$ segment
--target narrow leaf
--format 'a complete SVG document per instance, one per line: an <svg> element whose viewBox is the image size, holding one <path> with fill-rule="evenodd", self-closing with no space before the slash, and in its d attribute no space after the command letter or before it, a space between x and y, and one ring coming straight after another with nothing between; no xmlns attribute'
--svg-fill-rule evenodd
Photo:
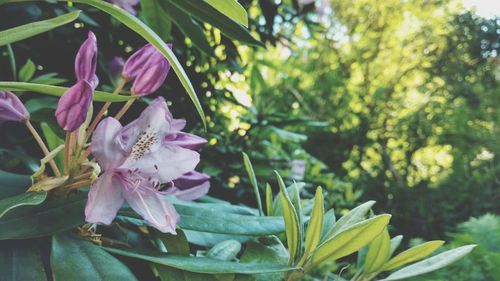
<svg viewBox="0 0 500 281"><path fill-rule="evenodd" d="M317 187L316 191L313 209L312 213L307 230L305 240L305 250L303 254L304 258L309 258L309 254L317 247L320 241L322 231L324 215L324 200L321 187Z"/></svg>
<svg viewBox="0 0 500 281"><path fill-rule="evenodd" d="M366 215L371 208L375 203L375 201L368 201L353 209L339 219L331 230L327 233L327 238L331 237L337 233L341 232L352 225L364 220Z"/></svg>
<svg viewBox="0 0 500 281"><path fill-rule="evenodd" d="M271 186L268 184L270 183L266 183L266 212L267 216L272 216L273 214L273 196Z"/></svg>
<svg viewBox="0 0 500 281"><path fill-rule="evenodd" d="M160 2L165 2L160 0L140 0L141 10L141 14L145 19L149 27L164 40L169 39L171 31L171 26L172 26L170 18L166 13L162 7L161 8Z"/></svg>
<svg viewBox="0 0 500 281"><path fill-rule="evenodd" d="M254 190L254 192L259 210L259 213L262 217L264 214L261 199L257 181L255 173L251 162L248 156L245 152L242 152L243 156L244 165L250 180L252 186Z"/></svg>
<svg viewBox="0 0 500 281"><path fill-rule="evenodd" d="M390 252L389 256L392 256L396 249L398 248L402 241L403 237L403 235L399 235L397 236L392 238L390 244Z"/></svg>
<svg viewBox="0 0 500 281"><path fill-rule="evenodd" d="M364 267L364 273L370 273L375 272L381 268L385 263L389 257L390 251L390 237L386 227L383 232L379 235L369 244L368 251L365 258Z"/></svg>
<svg viewBox="0 0 500 281"><path fill-rule="evenodd" d="M223 273L232 273L251 274L277 272L283 272L297 269L297 267L291 267L280 265L268 264L241 263L225 261L202 257L185 256L142 250L128 250L112 248L104 248L111 253L148 261L160 264L165 265L192 272L216 274Z"/></svg>
<svg viewBox="0 0 500 281"><path fill-rule="evenodd" d="M285 227L286 234L288 247L290 254L288 265L293 264L295 258L298 251L299 241L299 222L297 214L293 205L288 195L288 193L282 178L275 170L280 190L280 196Z"/></svg>
<svg viewBox="0 0 500 281"><path fill-rule="evenodd" d="M54 96L62 96L69 88L64 87L23 82L0 82L0 90L5 91L10 91L14 92L19 91L27 91L39 93ZM105 102L121 102L128 101L134 97L128 96L118 95L114 95L110 93L99 91L94 91L94 101Z"/></svg>
<svg viewBox="0 0 500 281"><path fill-rule="evenodd" d="M350 227L337 234L322 244L314 251L310 260L309 259L309 264L306 264L306 268L311 268L327 260L332 261L348 255L357 251L369 243L382 232L389 222L391 215L386 214L376 216L353 225Z"/></svg>
<svg viewBox="0 0 500 281"><path fill-rule="evenodd" d="M71 22L78 18L80 11L74 11L67 14L63 15L47 20L40 21L27 24L8 29L0 32L0 46L12 43L34 36L51 30L60 26Z"/></svg>
<svg viewBox="0 0 500 281"><path fill-rule="evenodd" d="M204 0L212 6L225 15L233 20L246 27L248 27L248 17L247 13L243 7L235 0Z"/></svg>
<svg viewBox="0 0 500 281"><path fill-rule="evenodd" d="M171 0L173 4L180 8L200 21L205 22L221 30L222 33L231 38L251 45L260 46L264 46L261 42L255 39L244 26L234 21L204 1L194 0Z"/></svg>
<svg viewBox="0 0 500 281"><path fill-rule="evenodd" d="M388 271L409 263L417 261L431 254L442 245L445 243L441 240L437 240L435 241L430 241L411 248L401 253L388 261L383 268L383 271Z"/></svg>
<svg viewBox="0 0 500 281"><path fill-rule="evenodd" d="M183 34L191 40L194 46L195 46L208 55L214 55L212 48L209 43L202 27L192 19L190 15L183 10L174 5L170 0L164 0L160 2L163 9L168 16L175 22L177 26Z"/></svg>
<svg viewBox="0 0 500 281"><path fill-rule="evenodd" d="M463 257L472 251L476 245L467 245L447 251L432 257L416 263L403 268L393 273L386 278L380 281L387 281L400 280L420 275L437 270L455 262Z"/></svg>

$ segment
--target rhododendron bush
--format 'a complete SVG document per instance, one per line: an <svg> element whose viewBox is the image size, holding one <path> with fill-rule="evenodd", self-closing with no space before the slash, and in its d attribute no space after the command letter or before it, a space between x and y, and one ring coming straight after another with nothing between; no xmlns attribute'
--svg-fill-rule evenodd
<svg viewBox="0 0 500 281"><path fill-rule="evenodd" d="M363 203L337 218L332 208L325 211L324 193L320 186L310 198L301 198L302 183L281 178L280 171L274 171L277 185L260 186L252 161L252 151L240 151L243 165L253 189L255 208L218 199L207 194L218 187L197 166L205 160L198 153L208 141L186 129L186 120L174 114L164 97L185 94L161 92L167 77L175 75L194 105L191 110L198 114L201 126L209 130L201 103L183 67L173 52L176 44L155 33L147 20L137 18L138 1L77 0L70 3L44 3L54 5L69 5L73 11L56 17L0 31L0 45L9 45L86 17L79 9L95 9L135 32L143 41L143 46L122 59L116 58L104 70L113 77L112 87L106 82L108 78L97 75L98 57L102 55L99 42L107 39L94 35L91 25L86 26L87 36L75 39L81 42L73 61L63 62L74 66L74 79L64 87L38 81L0 81L0 121L14 123L29 132L43 157L36 164L36 170L29 175L0 171L0 280L300 280L324 264L343 259L354 264L351 255L358 253L357 269L351 280L400 280L439 269L461 258L474 248L472 244L430 255L445 242L438 240L426 242L404 251L397 251L403 237L389 235L391 215L371 212L374 201ZM222 29L226 36L248 46L262 45L246 28L249 17L237 1L167 0L154 1L144 0L140 6L159 5L179 22L178 16L187 15L184 34L203 47L197 31L190 24L206 23ZM31 96L50 95L59 98L50 115L52 127L31 117L28 105ZM2 0L0 4L11 5L18 0Z"/></svg>

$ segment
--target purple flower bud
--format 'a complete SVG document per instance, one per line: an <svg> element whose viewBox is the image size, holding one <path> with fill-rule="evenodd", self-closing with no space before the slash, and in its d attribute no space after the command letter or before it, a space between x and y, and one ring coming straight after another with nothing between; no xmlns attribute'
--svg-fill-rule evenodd
<svg viewBox="0 0 500 281"><path fill-rule="evenodd" d="M75 72L77 80L78 81L84 80L92 84L93 88L97 87L98 80L95 74L96 70L97 58L97 44L95 35L91 32L88 32L88 38L81 46L76 56L75 61Z"/></svg>
<svg viewBox="0 0 500 281"><path fill-rule="evenodd" d="M81 80L68 90L60 99L55 113L58 124L66 131L71 132L76 130L85 122L89 108L93 98L93 88L86 80Z"/></svg>
<svg viewBox="0 0 500 281"><path fill-rule="evenodd" d="M11 121L22 122L26 120L30 117L29 113L22 103L16 95L10 92L0 92L0 121Z"/></svg>
<svg viewBox="0 0 500 281"><path fill-rule="evenodd" d="M170 64L164 56L160 53L157 52L151 56L144 66L141 72L137 76L132 86L131 91L133 95L144 96L148 95L154 92L162 85L165 80L170 69Z"/></svg>
<svg viewBox="0 0 500 281"><path fill-rule="evenodd" d="M144 46L127 59L123 68L122 74L127 80L131 80L135 79L142 70L144 66L153 53L157 52L154 46L147 44Z"/></svg>

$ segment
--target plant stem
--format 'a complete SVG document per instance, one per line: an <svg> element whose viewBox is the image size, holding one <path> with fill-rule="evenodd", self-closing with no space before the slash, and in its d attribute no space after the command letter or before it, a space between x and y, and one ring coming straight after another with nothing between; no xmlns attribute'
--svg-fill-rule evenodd
<svg viewBox="0 0 500 281"><path fill-rule="evenodd" d="M40 136L33 126L29 120L28 119L25 123L28 129L31 133L43 152L45 156L49 155L50 152ZM60 177L62 175L61 174L54 160L52 158L50 161L49 159L49 164L51 167L56 177Z"/></svg>
<svg viewBox="0 0 500 281"><path fill-rule="evenodd" d="M86 143L90 137L100 121L106 112L109 108L111 104L111 102L106 102L102 107L96 116L87 130L86 137L84 143ZM119 94L122 90L127 81L123 78L120 78L120 79L117 86L112 94L115 95Z"/></svg>
<svg viewBox="0 0 500 281"><path fill-rule="evenodd" d="M71 154L71 132L66 132L65 148L64 155L64 165L65 173L69 175L70 152Z"/></svg>
<svg viewBox="0 0 500 281"><path fill-rule="evenodd" d="M93 182L90 180L85 180L83 181L76 182L68 185L66 185L63 187L70 190L76 189L87 185L89 185Z"/></svg>
<svg viewBox="0 0 500 281"><path fill-rule="evenodd" d="M130 100L125 103L125 104L117 114L116 113L115 119L120 120L121 118L128 110L137 99L137 97L135 98Z"/></svg>

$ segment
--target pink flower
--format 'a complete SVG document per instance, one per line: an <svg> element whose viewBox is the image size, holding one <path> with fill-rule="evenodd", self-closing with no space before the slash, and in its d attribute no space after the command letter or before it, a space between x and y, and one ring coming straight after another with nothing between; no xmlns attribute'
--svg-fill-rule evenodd
<svg viewBox="0 0 500 281"><path fill-rule="evenodd" d="M185 147L192 147L189 142L183 143L171 135L186 134L190 140L199 138L179 131L186 125L184 120L174 119L169 111L163 98L158 97L143 111L139 118L124 127L115 119L110 117L103 120L96 129L92 138L92 152L104 172L91 187L85 212L87 222L92 223L110 224L125 201L151 225L163 232L175 233L175 229L179 216L173 207L164 199L163 194L159 189L161 184L168 183L194 170L199 161L199 153Z"/></svg>
<svg viewBox="0 0 500 281"><path fill-rule="evenodd" d="M110 0L110 2L120 7L131 14L134 15L137 13L134 7L135 6L139 3L140 0Z"/></svg>

